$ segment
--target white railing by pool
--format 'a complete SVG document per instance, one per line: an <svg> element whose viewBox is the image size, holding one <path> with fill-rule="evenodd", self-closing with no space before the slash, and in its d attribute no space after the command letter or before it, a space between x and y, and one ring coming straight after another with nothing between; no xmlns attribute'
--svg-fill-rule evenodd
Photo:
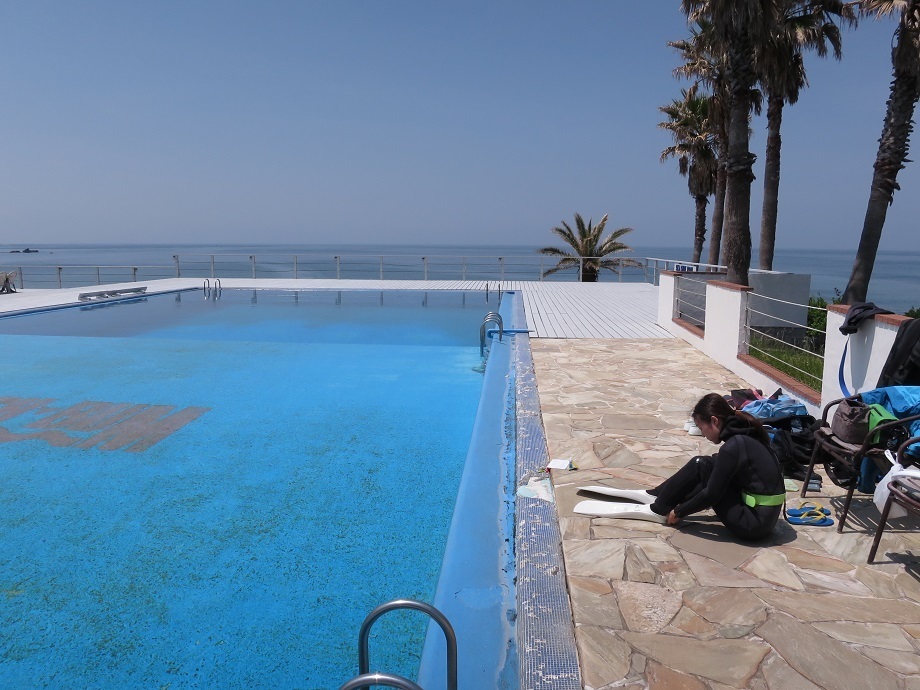
<svg viewBox="0 0 920 690"><path fill-rule="evenodd" d="M342 279L545 281L577 282L585 259L581 257L578 264L547 276L545 272L558 264L558 258L533 254L492 256L472 255L337 254L329 253L300 254L174 254L171 262L159 265L73 265L23 264L14 268L17 273L16 280L18 288L64 288L180 277L203 278L306 278ZM711 272L724 267L660 258L623 255L606 258L627 258L640 262L640 266L623 266L616 274L603 269L599 275L602 282L646 282L657 284L661 271Z"/></svg>
<svg viewBox="0 0 920 690"><path fill-rule="evenodd" d="M793 302L751 292L747 305L743 342L744 351L763 362L786 373L816 391L820 391L822 383L827 313L826 308Z"/></svg>

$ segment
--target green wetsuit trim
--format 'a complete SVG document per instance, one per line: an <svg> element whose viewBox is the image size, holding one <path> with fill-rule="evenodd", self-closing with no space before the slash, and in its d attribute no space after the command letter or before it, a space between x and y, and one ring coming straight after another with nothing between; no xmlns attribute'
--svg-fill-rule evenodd
<svg viewBox="0 0 920 690"><path fill-rule="evenodd" d="M750 507L763 506L774 506L783 505L786 497L785 494L767 495L750 494L742 491L742 499L744 503Z"/></svg>

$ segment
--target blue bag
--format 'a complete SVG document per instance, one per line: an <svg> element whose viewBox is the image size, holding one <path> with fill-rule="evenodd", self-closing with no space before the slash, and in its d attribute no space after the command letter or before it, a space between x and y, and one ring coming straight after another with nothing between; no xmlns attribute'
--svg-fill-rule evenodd
<svg viewBox="0 0 920 690"><path fill-rule="evenodd" d="M741 410L758 418L763 419L774 417L798 415L808 415L806 407L801 403L787 395L782 395L775 399L764 399L752 401L744 406Z"/></svg>

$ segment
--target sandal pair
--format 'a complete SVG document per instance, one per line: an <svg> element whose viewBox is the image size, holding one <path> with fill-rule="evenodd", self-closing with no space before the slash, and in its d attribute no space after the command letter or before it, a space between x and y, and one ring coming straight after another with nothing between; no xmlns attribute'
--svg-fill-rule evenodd
<svg viewBox="0 0 920 690"><path fill-rule="evenodd" d="M787 516L787 521L791 524L796 525L819 526L829 526L834 524L833 519L829 517L823 512L819 510L811 510L795 516L791 514Z"/></svg>
<svg viewBox="0 0 920 690"><path fill-rule="evenodd" d="M789 508L786 512L788 516L799 517L810 512L819 512L826 516L830 515L831 511L819 503L811 501L804 501L796 508Z"/></svg>

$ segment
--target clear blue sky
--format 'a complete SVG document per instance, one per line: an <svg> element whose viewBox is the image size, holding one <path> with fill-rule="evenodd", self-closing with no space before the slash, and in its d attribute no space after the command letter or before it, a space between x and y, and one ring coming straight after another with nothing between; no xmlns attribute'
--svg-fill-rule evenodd
<svg viewBox="0 0 920 690"><path fill-rule="evenodd" d="M7 2L0 7L0 243L21 245L66 242L173 242L522 244L552 243L548 229L577 212L597 219L607 211L614 227L633 226L632 245L690 245L694 206L674 162L658 163L670 135L659 128L658 107L679 96L680 83L670 75L679 58L665 43L688 35L678 1L633 3L593 0L582 2L436 2L331 0L327 2ZM857 247L891 76L889 48L895 24L867 21L844 37L844 61L806 58L811 86L785 114L778 247ZM881 249L919 248L920 163L900 173L901 190L889 212ZM757 118L751 148L758 154L751 223L755 243L759 231L765 120Z"/></svg>

